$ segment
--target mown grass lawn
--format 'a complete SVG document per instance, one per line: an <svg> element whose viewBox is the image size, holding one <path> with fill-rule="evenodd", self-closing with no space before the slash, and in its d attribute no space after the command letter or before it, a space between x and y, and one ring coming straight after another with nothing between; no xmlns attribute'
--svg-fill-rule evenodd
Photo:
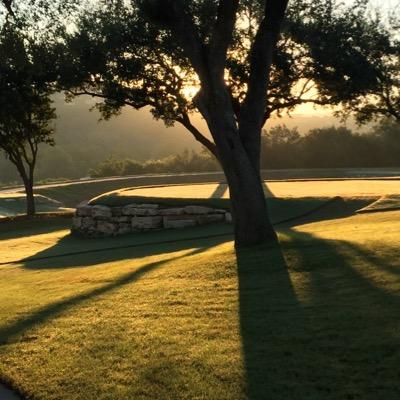
<svg viewBox="0 0 400 400"><path fill-rule="evenodd" d="M0 217L9 217L26 213L26 198L24 193L4 194L0 193ZM44 196L40 195L35 195L35 199L36 207L37 212L49 212L68 211L62 207L62 205Z"/></svg>
<svg viewBox="0 0 400 400"><path fill-rule="evenodd" d="M280 246L266 247L235 253L230 236L204 237L224 233L221 226L179 231L177 239L196 235L198 239L161 244L163 240L171 240L171 232L162 232L139 239L145 245L83 254L5 264L0 267L0 380L7 382L28 398L45 400L58 399L106 400L117 399L257 399L301 400L340 399L400 399L400 319L400 260L399 256L400 212L366 214L280 228ZM140 241L135 237L102 240L81 240L69 237L66 227L61 221L37 232L31 225L25 238L21 229L0 231L0 258L6 262L28 257L40 257L84 250L102 249Z"/></svg>
<svg viewBox="0 0 400 400"><path fill-rule="evenodd" d="M351 179L347 180L282 181L263 182L265 196L268 198L276 197L277 198L322 198L320 197L330 198L335 196L348 197L379 197L385 195L392 195L396 194L400 195L400 184L398 180L392 180L372 179L364 180ZM125 197L139 196L143 197L187 199L191 198L204 199L229 199L229 190L226 183L205 183L201 184L169 185L166 190L165 185L125 188L113 193L114 195L110 201L121 200ZM103 194L99 196L103 199L107 196L111 194Z"/></svg>

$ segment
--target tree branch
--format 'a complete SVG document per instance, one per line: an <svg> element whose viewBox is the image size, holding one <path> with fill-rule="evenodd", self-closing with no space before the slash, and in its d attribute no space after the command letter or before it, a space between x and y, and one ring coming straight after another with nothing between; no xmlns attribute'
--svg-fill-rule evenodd
<svg viewBox="0 0 400 400"><path fill-rule="evenodd" d="M92 92L85 89L80 89L79 91L75 91L71 89L60 89L65 92L69 93L74 96L88 95L88 96L101 98L104 99L109 99L121 102L123 105L127 105L132 107L138 110L152 104L149 102L144 102L140 104L134 103L127 100L115 99L113 99L108 95L96 92Z"/></svg>
<svg viewBox="0 0 400 400"><path fill-rule="evenodd" d="M146 0L144 3L146 7L147 14L153 21L162 25L169 29L177 41L182 47L186 55L189 59L200 80L205 81L208 79L208 71L205 50L195 24L187 9L187 3L182 0Z"/></svg>
<svg viewBox="0 0 400 400"><path fill-rule="evenodd" d="M289 0L266 0L264 15L257 32L250 50L250 72L247 85L247 93L240 110L239 133L240 139L250 160L255 171L259 172L260 148L260 131L263 125L266 107L267 93L274 53L278 39L281 25L283 21L288 1Z"/></svg>
<svg viewBox="0 0 400 400"><path fill-rule="evenodd" d="M191 122L189 117L187 113L183 113L182 117L175 120L180 123L187 129L191 132L195 139L199 142L205 147L218 159L218 155L216 145L204 136Z"/></svg>
<svg viewBox="0 0 400 400"><path fill-rule="evenodd" d="M239 129L242 138L252 134L261 128L266 104L267 91L269 80L269 75L273 60L273 54L275 49L288 0L266 0L265 13L256 35L250 51L250 71L247 94L241 108L241 117Z"/></svg>
<svg viewBox="0 0 400 400"><path fill-rule="evenodd" d="M236 21L236 15L238 8L239 0L220 0L218 10L217 18L209 45L209 62L217 76L223 77L224 70L227 52L232 40L233 31Z"/></svg>
<svg viewBox="0 0 400 400"><path fill-rule="evenodd" d="M13 17L15 17L15 14L12 8L12 0L2 0L3 5L4 5L7 10L8 13Z"/></svg>
<svg viewBox="0 0 400 400"><path fill-rule="evenodd" d="M298 105L305 104L313 104L322 106L327 105L332 105L332 102L329 100L307 99L296 98L296 99L289 100L283 103L276 104L271 106L272 107L267 107L267 109L264 114L263 119L263 126L269 118L273 112L284 109L287 109Z"/></svg>

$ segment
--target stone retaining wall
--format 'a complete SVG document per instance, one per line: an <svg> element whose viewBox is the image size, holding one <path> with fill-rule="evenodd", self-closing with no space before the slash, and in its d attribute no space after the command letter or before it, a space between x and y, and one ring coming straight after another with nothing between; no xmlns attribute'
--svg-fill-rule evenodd
<svg viewBox="0 0 400 400"><path fill-rule="evenodd" d="M167 207L156 204L130 204L123 207L110 207L98 205L84 205L78 207L73 218L72 233L87 237L115 236L140 231L145 231L161 229L174 229L214 223L231 222L231 217L230 213L224 210L207 207L191 205L183 207Z"/></svg>

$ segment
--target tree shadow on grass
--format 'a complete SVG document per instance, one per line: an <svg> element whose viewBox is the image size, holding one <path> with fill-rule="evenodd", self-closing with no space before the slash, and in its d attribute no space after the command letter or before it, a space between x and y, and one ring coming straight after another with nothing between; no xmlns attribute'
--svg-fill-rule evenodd
<svg viewBox="0 0 400 400"><path fill-rule="evenodd" d="M293 241L283 241L281 248L275 247L237 252L239 283L239 300L240 324L247 381L247 399L295 400L344 399L400 399L398 380L400 374L400 325L397 318L400 307L400 297L375 281L368 274L369 269L380 269L381 261L377 256L371 257L361 248L353 244L350 250L348 242L323 240L304 232L295 232Z"/></svg>
<svg viewBox="0 0 400 400"><path fill-rule="evenodd" d="M22 334L35 326L40 325L58 316L72 308L84 302L105 294L137 281L147 274L162 267L172 261L176 261L185 257L201 253L213 246L210 244L206 247L202 247L196 248L182 255L151 263L145 265L136 270L126 274L105 285L90 290L74 296L51 303L34 312L27 317L23 317L8 325L0 329L0 344L8 344L14 338Z"/></svg>
<svg viewBox="0 0 400 400"><path fill-rule="evenodd" d="M223 198L226 193L227 193L228 189L228 184L225 182L221 182L217 184L216 188L210 197L213 198ZM275 197L274 195L269 188L267 184L264 180L262 180L262 184L264 192L266 197Z"/></svg>
<svg viewBox="0 0 400 400"><path fill-rule="evenodd" d="M363 257L364 259L372 265L376 266L378 270L394 275L400 275L400 267L398 259L400 253L398 249L389 249L390 253L389 257L378 257L373 252L360 247L353 244L349 242L343 242L343 246L348 250L353 252L359 256ZM394 257L392 256L397 254L398 255Z"/></svg>
<svg viewBox="0 0 400 400"><path fill-rule="evenodd" d="M59 217L55 217L53 218L35 218L33 219L9 221L0 223L0 240L6 240L32 236L49 233L70 228L71 222L71 218Z"/></svg>
<svg viewBox="0 0 400 400"><path fill-rule="evenodd" d="M288 272L287 266L280 245L276 245L240 250L236 252L239 283L239 309L240 329L242 340L242 347L247 383L247 395L249 399L274 399L279 386L279 382L271 382L270 370L280 366L274 364L274 359L279 357L279 352L283 358L287 351L293 351L289 342L289 350L287 348L286 342L292 333L293 320L296 321L296 329L301 329L303 322L302 311L293 288Z"/></svg>
<svg viewBox="0 0 400 400"><path fill-rule="evenodd" d="M23 260L24 267L28 269L54 269L82 267L127 259L136 259L152 255L171 253L176 251L198 247L207 248L231 239L231 226L224 224L212 225L177 231L161 231L141 233L112 238L84 239L71 235L67 235L59 240L56 244Z"/></svg>
<svg viewBox="0 0 400 400"><path fill-rule="evenodd" d="M219 183L218 183L216 188L210 197L213 198L223 198L225 194L228 190L228 186L227 183L221 182Z"/></svg>

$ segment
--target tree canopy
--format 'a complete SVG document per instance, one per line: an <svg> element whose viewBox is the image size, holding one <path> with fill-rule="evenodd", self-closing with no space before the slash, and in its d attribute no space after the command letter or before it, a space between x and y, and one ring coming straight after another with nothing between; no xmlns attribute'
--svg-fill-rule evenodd
<svg viewBox="0 0 400 400"><path fill-rule="evenodd" d="M326 2L324 7L318 6L310 7L305 14L301 12L296 14L296 18L302 20L292 26L293 35L300 41L307 44L313 63L312 79L318 85L318 90L322 97L340 106L337 113L343 116L354 115L357 121L361 124L374 120L389 118L400 121L400 16L399 9L394 9L386 15L370 7L368 2L356 2L354 7L343 13L331 2Z"/></svg>
<svg viewBox="0 0 400 400"><path fill-rule="evenodd" d="M33 175L40 143L53 145L53 130L49 123L56 117L49 95L53 92L47 80L53 80L48 75L43 63L46 55L45 49L30 42L21 33L13 24L4 25L0 32L0 77L0 150L4 151L7 157L16 167L24 183L27 196L27 211L28 215L34 214L35 210L33 198Z"/></svg>

